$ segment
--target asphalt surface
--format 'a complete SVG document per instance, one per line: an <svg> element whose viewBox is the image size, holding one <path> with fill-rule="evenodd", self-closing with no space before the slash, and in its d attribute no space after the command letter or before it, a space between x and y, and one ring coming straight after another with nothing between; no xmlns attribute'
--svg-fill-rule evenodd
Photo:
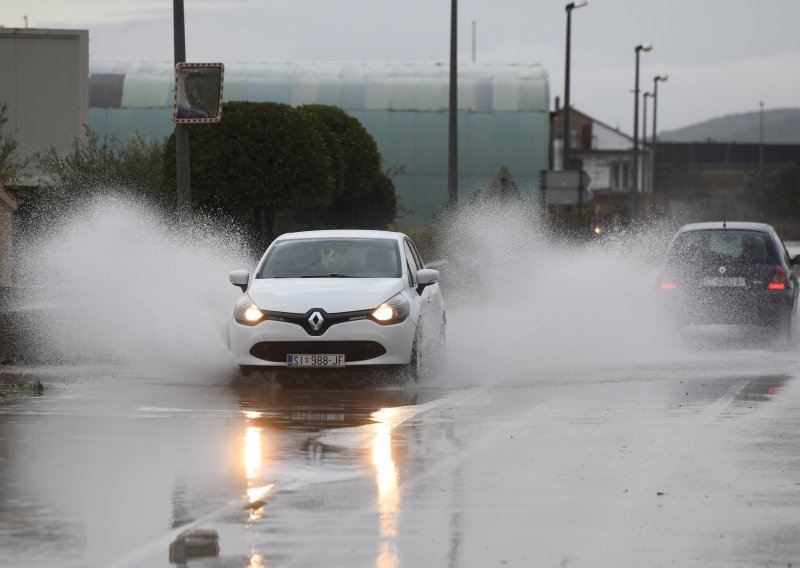
<svg viewBox="0 0 800 568"><path fill-rule="evenodd" d="M234 381L212 310L193 320L209 293L195 294L176 324L174 303L119 305L113 310L62 309L63 317L44 304L28 321L48 323L32 343L58 353L62 365L2 365L0 378L12 383L42 383L45 387L0 404L0 564L4 567L225 567L256 568L287 566L462 567L513 566L798 566L800 559L800 343L777 344L765 329L690 328L682 338L659 336L650 324L651 275L628 261L629 249L535 257L525 263L504 263L449 305L447 366L422 384L338 384L266 385ZM592 281L564 278L577 262ZM229 314L230 301L222 297L219 312Z"/></svg>
<svg viewBox="0 0 800 568"><path fill-rule="evenodd" d="M796 346L752 345L741 338L721 340L713 334L704 344L660 364L609 366L589 372L515 369L490 385L485 376L444 373L423 385L285 388L264 385L196 384L137 376L117 367L16 368L14 372L37 377L48 387L42 397L18 399L0 407L0 546L3 567L304 566L796 566L800 557L800 392Z"/></svg>

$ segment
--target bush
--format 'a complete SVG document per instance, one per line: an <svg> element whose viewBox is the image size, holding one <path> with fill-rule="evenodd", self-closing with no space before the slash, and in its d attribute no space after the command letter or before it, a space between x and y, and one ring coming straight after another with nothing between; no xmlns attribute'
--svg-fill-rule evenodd
<svg viewBox="0 0 800 568"><path fill-rule="evenodd" d="M53 146L35 156L40 170L50 179L44 190L53 198L57 198L63 204L99 191L118 190L146 195L152 198L161 195L161 165L164 143L153 139L146 140L135 132L125 144L113 136L107 136L101 141L96 133L86 128L84 139L75 138L69 152L61 156Z"/></svg>
<svg viewBox="0 0 800 568"><path fill-rule="evenodd" d="M347 227L384 227L395 218L396 208L393 183L380 171L380 155L374 140L359 122L337 108L318 105L297 108L275 103L227 102L221 123L192 125L190 131L192 205L210 212L223 211L266 239L289 230ZM164 186L173 197L175 193L175 143L173 135L167 141L163 165Z"/></svg>

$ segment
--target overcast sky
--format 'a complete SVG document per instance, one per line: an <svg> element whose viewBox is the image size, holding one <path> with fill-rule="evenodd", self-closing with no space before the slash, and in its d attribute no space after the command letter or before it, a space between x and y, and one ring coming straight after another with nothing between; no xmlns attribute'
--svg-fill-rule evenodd
<svg viewBox="0 0 800 568"><path fill-rule="evenodd" d="M630 132L633 120L634 46L652 42L654 49L641 57L641 89L651 89L654 75L669 74L669 82L659 84L659 130L669 130L722 115L757 110L761 100L766 109L800 106L800 0L589 0L589 5L572 12L572 105L606 123ZM444 0L185 0L187 60L192 61L341 60L448 61L450 1ZM0 9L0 26L22 28L27 14L29 27L89 29L91 59L173 60L172 0L3 0ZM477 22L477 60L482 63L541 63L550 76L551 99L563 95L566 14L564 0L460 0L459 5L459 61L471 59L472 20Z"/></svg>

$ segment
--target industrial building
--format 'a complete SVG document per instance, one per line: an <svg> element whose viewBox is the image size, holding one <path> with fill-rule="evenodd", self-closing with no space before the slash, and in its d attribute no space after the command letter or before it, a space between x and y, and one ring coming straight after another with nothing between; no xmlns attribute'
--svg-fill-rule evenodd
<svg viewBox="0 0 800 568"><path fill-rule="evenodd" d="M397 223L402 226L426 225L447 201L448 109L449 68L446 64L365 62L280 62L272 63L225 63L224 100L231 101L277 102L291 105L322 104L338 106L360 121L376 140L386 168L398 172L394 180L401 216ZM459 199L465 199L476 190L488 190L503 166L525 197L537 198L539 171L549 166L550 123L548 74L538 65L492 65L475 63L459 65L458 124ZM146 137L164 138L174 130L171 115L173 101L174 67L170 62L96 61L90 62L89 127L101 137L112 134L124 140L135 131Z"/></svg>

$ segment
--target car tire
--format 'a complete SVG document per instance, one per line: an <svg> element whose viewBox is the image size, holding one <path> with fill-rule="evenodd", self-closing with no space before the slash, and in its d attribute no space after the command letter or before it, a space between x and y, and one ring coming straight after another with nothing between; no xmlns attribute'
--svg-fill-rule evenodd
<svg viewBox="0 0 800 568"><path fill-rule="evenodd" d="M789 343L792 338L792 327L793 319L790 311L780 315L779 315L773 327L777 341L781 343Z"/></svg>
<svg viewBox="0 0 800 568"><path fill-rule="evenodd" d="M438 355L441 359L445 361L447 348L446 331L446 326L447 320L446 315L443 311L438 344Z"/></svg>
<svg viewBox="0 0 800 568"><path fill-rule="evenodd" d="M257 383L261 382L266 383L270 383L274 382L276 375L275 370L259 366L239 365L240 375L240 381L248 383Z"/></svg>
<svg viewBox="0 0 800 568"><path fill-rule="evenodd" d="M422 322L420 318L418 322L411 350L410 358L407 370L408 377L414 382L419 382L423 379L424 371L423 338Z"/></svg>
<svg viewBox="0 0 800 568"><path fill-rule="evenodd" d="M426 358L425 362L426 366L426 370L437 373L443 370L446 366L447 339L446 338L446 314L442 313L442 319L437 340L433 346L433 351L429 354L431 358Z"/></svg>

